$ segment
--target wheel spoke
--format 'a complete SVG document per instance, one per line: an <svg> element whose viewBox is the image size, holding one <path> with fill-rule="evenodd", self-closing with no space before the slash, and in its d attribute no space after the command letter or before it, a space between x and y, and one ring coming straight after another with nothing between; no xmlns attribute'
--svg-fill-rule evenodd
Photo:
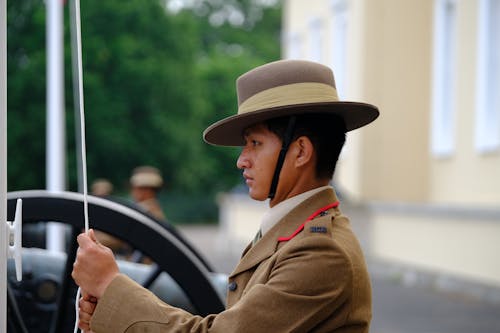
<svg viewBox="0 0 500 333"><path fill-rule="evenodd" d="M157 264L153 264L154 266L155 267L151 267L151 271L142 284L143 287L149 289L154 282L159 276L163 271Z"/></svg>
<svg viewBox="0 0 500 333"><path fill-rule="evenodd" d="M74 297L76 294L77 287L71 276L74 261L75 261L78 244L76 240L79 230L72 226L69 247L67 253L66 261L62 277L60 290L57 302L56 311L54 314L50 332L52 333L67 332L69 327L71 327L70 323L74 323L75 318L75 314L72 310L68 314L68 309L74 308Z"/></svg>

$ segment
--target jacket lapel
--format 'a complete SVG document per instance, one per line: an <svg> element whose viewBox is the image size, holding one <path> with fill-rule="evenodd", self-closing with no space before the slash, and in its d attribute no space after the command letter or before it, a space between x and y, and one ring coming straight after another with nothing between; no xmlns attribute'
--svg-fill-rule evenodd
<svg viewBox="0 0 500 333"><path fill-rule="evenodd" d="M252 247L248 246L243 255L243 256L233 272L231 273L230 278L240 273L250 269L270 257L276 252L278 245L277 238L284 236L289 236L315 211L337 200L333 189L325 189L309 198L294 208L286 215L272 228Z"/></svg>

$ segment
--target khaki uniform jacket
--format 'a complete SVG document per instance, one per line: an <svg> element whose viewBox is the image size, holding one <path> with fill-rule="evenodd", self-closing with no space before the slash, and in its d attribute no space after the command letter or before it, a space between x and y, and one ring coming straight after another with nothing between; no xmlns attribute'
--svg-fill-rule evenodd
<svg viewBox="0 0 500 333"><path fill-rule="evenodd" d="M305 224L304 229L288 241L279 242L278 238L292 235L297 229L314 212L337 200L332 189L327 189L314 195L296 207L270 230L252 247L248 247L238 265L230 276L226 310L218 314L200 317L166 304L122 274L113 280L98 303L91 322L91 328L96 333L131 332L218 332L222 333L265 332L317 332L362 333L368 332L371 318L371 287L363 255L358 242L351 229L347 218L343 216L338 208L333 208Z"/></svg>

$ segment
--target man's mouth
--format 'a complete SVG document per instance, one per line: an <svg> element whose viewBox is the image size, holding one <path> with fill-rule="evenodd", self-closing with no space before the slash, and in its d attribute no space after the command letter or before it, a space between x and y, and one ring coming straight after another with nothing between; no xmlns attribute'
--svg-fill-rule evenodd
<svg viewBox="0 0 500 333"><path fill-rule="evenodd" d="M246 174L243 174L244 180L245 178L245 183L248 185L253 182L253 178Z"/></svg>

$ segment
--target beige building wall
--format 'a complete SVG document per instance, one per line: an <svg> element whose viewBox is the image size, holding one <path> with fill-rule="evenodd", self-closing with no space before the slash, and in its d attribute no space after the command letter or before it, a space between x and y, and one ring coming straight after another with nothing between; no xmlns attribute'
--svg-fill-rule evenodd
<svg viewBox="0 0 500 333"><path fill-rule="evenodd" d="M289 0L284 3L283 28L283 57L318 58L319 61L331 66L333 44L332 27L336 4L344 2L348 7L348 36L346 46L347 58L345 74L348 78L344 91L339 91L343 99L365 101L377 105L381 111L381 117L368 127L348 134L348 143L338 167L337 182L352 198L359 199L391 201L431 202L438 203L499 205L500 198L500 151L485 153L478 152L475 146L478 17L478 0L457 1L457 41L455 139L454 151L450 156L440 157L431 155L431 129L432 123L434 15L436 0L348 0L344 1L318 0L303 1ZM311 51L311 26L315 21L319 26L319 37L323 44L318 55ZM299 45L292 53L289 46L292 39Z"/></svg>
<svg viewBox="0 0 500 333"><path fill-rule="evenodd" d="M379 0L365 2L365 14L366 24L365 35L366 51L364 60L365 76L364 87L366 98L378 105L381 111L380 119L374 123L373 127L366 129L365 146L363 153L365 157L362 176L364 186L363 197L370 200L423 201L427 200L429 189L429 119L431 66L432 24L432 1L428 0L411 1L407 0Z"/></svg>
<svg viewBox="0 0 500 333"><path fill-rule="evenodd" d="M383 260L399 263L423 270L437 272L444 275L459 276L500 288L500 243L498 239L500 232L500 224L498 220L498 211L493 214L465 209L450 211L441 206L405 205L396 206L392 205L381 205L374 208L375 212L370 223L372 227L371 243L372 255Z"/></svg>
<svg viewBox="0 0 500 333"><path fill-rule="evenodd" d="M457 1L457 13L459 42L457 52L457 76L456 81L457 85L455 147L454 151L450 156L442 158L432 158L431 169L431 188L429 200L433 202L443 203L475 205L500 206L500 151L481 153L475 148L475 132L477 87L476 82L477 78L478 28L478 0Z"/></svg>
<svg viewBox="0 0 500 333"><path fill-rule="evenodd" d="M381 117L368 127L348 134L348 142L337 172L337 181L347 194L356 199L418 201L426 200L429 194L429 168L428 149L431 64L432 16L432 0L410 1L391 0L363 1L346 1L348 9L347 67L345 71L348 83L340 93L347 100L365 101L377 105L381 111ZM289 54L287 39L295 37L301 46L298 56L310 59L311 51L307 49L310 44L309 23L317 19L322 27L321 38L327 46L332 39L331 30L334 1L315 0L311 1L292 1L284 2L284 55ZM321 62L330 65L332 47L325 46L321 51Z"/></svg>
<svg viewBox="0 0 500 333"><path fill-rule="evenodd" d="M340 94L343 100L365 101L377 105L381 112L380 118L365 128L348 134L348 142L338 166L335 180L341 190L351 198L369 203L370 210L368 256L416 268L459 277L500 287L499 253L500 225L500 148L483 154L478 151L475 144L478 65L478 0L455 1L457 17L457 35L455 91L455 141L452 153L445 156L438 156L432 153L432 130L433 126L435 9L440 0L289 0L284 2L283 23L283 58L305 58L331 65L331 54L335 41L332 35L333 18L338 4L347 4L348 22L346 49L347 57L345 74L348 80ZM311 44L311 22L319 22L317 31L322 41L319 54L310 50Z"/></svg>

